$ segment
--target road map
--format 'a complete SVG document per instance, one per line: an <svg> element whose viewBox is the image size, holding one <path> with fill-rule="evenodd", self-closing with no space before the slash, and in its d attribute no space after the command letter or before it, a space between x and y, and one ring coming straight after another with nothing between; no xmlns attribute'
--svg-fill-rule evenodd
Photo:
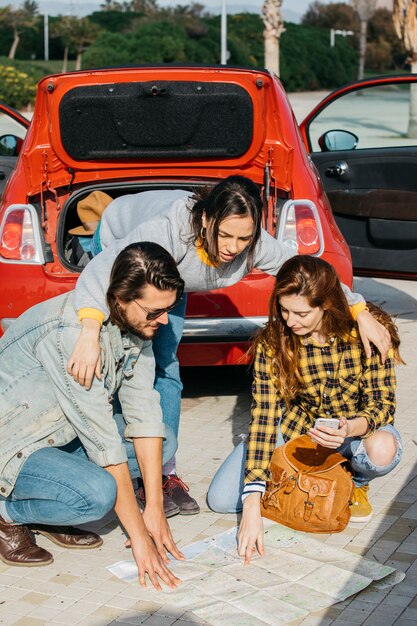
<svg viewBox="0 0 417 626"><path fill-rule="evenodd" d="M239 623L239 626L283 625L343 600L369 586L378 589L398 583L404 578L404 574L390 567L327 544L311 535L295 531L264 519L265 533L265 557L254 556L250 565L245 566L236 551L237 527L211 538L194 543L181 549L188 561L184 562L172 561L169 567L184 583L176 590L156 591L150 588L139 592L139 600L156 602L168 609L189 611L213 626L228 626ZM138 573L134 561L121 561L107 567L115 576L127 582L138 582Z"/></svg>

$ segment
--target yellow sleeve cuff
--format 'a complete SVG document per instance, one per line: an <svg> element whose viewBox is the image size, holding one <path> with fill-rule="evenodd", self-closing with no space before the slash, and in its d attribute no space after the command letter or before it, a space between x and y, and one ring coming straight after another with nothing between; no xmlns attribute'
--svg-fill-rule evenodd
<svg viewBox="0 0 417 626"><path fill-rule="evenodd" d="M356 321L358 314L362 312L364 310L368 310L368 309L365 302L363 301L349 307L350 309L351 314L354 320Z"/></svg>
<svg viewBox="0 0 417 626"><path fill-rule="evenodd" d="M78 317L80 321L87 318L97 320L100 324L101 326L104 321L106 316L102 312L97 309L93 308L81 308L78 312Z"/></svg>

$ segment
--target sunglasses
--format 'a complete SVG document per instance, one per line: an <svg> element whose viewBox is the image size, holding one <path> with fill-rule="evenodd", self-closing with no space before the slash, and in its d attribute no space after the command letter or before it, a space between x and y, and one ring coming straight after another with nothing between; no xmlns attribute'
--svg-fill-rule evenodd
<svg viewBox="0 0 417 626"><path fill-rule="evenodd" d="M180 297L170 306L162 309L158 309L151 311L140 304L137 300L133 300L146 315L146 320L151 321L155 320L162 316L163 314L168 313L176 307L179 303L181 299Z"/></svg>

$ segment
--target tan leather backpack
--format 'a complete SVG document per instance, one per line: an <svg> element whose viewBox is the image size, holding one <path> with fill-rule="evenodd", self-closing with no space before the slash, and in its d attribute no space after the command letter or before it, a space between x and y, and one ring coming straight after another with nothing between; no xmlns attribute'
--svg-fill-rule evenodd
<svg viewBox="0 0 417 626"><path fill-rule="evenodd" d="M275 449L270 462L270 471L271 479L267 484L266 491L261 501L261 515L296 530L315 533L329 533L342 531L348 523L350 516L349 506L354 486L347 459L337 452L319 445L312 441L308 435L303 435Z"/></svg>

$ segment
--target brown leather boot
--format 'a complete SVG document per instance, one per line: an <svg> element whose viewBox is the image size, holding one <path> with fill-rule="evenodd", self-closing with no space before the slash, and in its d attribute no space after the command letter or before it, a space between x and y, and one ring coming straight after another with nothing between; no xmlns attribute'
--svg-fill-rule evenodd
<svg viewBox="0 0 417 626"><path fill-rule="evenodd" d="M34 533L43 535L59 546L71 549L92 549L100 547L103 543L103 541L101 537L95 533L69 526L30 525L30 528Z"/></svg>
<svg viewBox="0 0 417 626"><path fill-rule="evenodd" d="M37 545L33 534L26 525L17 525L6 523L0 515L0 559L5 563L9 565L30 567L33 566L43 566L53 563L53 557L51 553Z"/></svg>

